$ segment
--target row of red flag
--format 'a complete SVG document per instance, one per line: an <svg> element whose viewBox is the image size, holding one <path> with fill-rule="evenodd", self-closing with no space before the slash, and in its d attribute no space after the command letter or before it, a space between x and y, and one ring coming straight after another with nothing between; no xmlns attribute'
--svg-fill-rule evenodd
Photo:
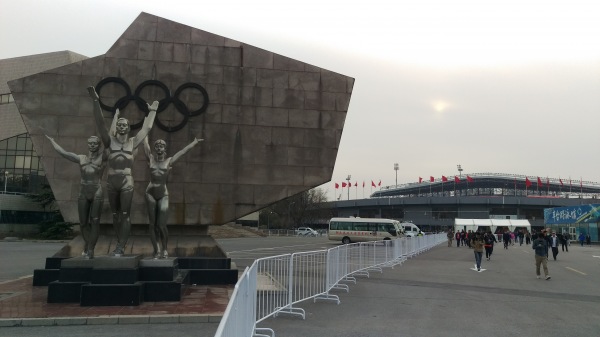
<svg viewBox="0 0 600 337"><path fill-rule="evenodd" d="M350 187L355 186L353 187L358 187L358 181L353 184L350 182L347 183L342 181L341 185L335 182L335 189L342 188ZM537 177L537 187L543 187L544 185L540 177ZM527 188L532 187L532 183L527 176L525 182ZM470 183L474 182L474 179L468 175L466 177L466 182ZM377 187L382 185L381 180L378 181L380 182L376 185L372 179L371 184L372 187ZM442 176L441 179L442 183L450 181L446 176ZM454 176L454 183L460 183L461 179L457 176ZM435 178L432 176L430 176L430 182L434 183ZM419 183L423 183L423 178L419 176ZM563 182L561 178L559 178L560 185L564 186ZM550 183L548 177L546 183L548 187ZM572 182L569 178L569 185L572 186ZM365 185L365 181L363 181L362 186L364 189ZM582 185L582 181L580 181L580 185ZM515 179L515 185L516 183L516 177Z"/></svg>
<svg viewBox="0 0 600 337"><path fill-rule="evenodd" d="M358 187L358 182L355 182L353 185L351 182L345 183L347 182L342 182L341 184L341 188L352 187L352 186L357 187ZM374 187L381 186L381 180L379 180L379 184L378 182L377 186L373 180L371 182L371 186ZM336 189L340 188L340 184L336 183L335 184L335 189ZM363 180L362 185L363 189L365 187L365 183Z"/></svg>
<svg viewBox="0 0 600 337"><path fill-rule="evenodd" d="M525 183L527 188L532 186L532 182L526 177ZM537 183L538 187L543 187L543 183L540 177L537 177ZM562 179L563 178L559 178L559 182L561 186L564 186ZM548 177L546 183L548 187L550 185L549 178ZM572 182L570 178L569 181L569 185L572 186ZM582 186L582 180L580 180L580 186Z"/></svg>
<svg viewBox="0 0 600 337"><path fill-rule="evenodd" d="M532 186L532 182L530 181L528 177L526 177L525 182L527 188L531 187ZM539 187L543 187L544 185L540 177L537 177L537 186ZM466 181L470 183L471 183L475 180L468 175L466 177ZM454 182L456 183L460 183L461 181L459 177L458 176L454 176ZM441 181L444 182L448 182L448 178L446 176L442 176ZM560 186L564 186L563 182L561 178L559 178ZM430 176L430 182L434 182L435 178L432 176ZM549 178L548 177L546 183L548 187L550 185ZM419 177L419 183L423 182L423 177ZM570 178L569 183L572 187L572 182ZM582 181L580 181L580 185L582 185ZM515 185L516 183L516 177L515 179Z"/></svg>
<svg viewBox="0 0 600 337"><path fill-rule="evenodd" d="M459 177L458 176L454 176L454 182L456 183L460 183L461 181ZM472 182L475 181L471 177L467 175L466 177L466 181L468 182ZM442 176L441 182L448 182L448 178L446 176ZM430 182L434 182L435 180L436 179L432 176L430 176ZM419 183L422 183L423 179L422 177L419 177Z"/></svg>

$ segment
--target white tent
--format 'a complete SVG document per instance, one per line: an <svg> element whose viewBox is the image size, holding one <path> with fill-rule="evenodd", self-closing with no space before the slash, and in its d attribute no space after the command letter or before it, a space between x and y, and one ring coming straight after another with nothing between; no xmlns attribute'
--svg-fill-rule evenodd
<svg viewBox="0 0 600 337"><path fill-rule="evenodd" d="M490 227L490 229L494 234L497 227L508 227L510 231L514 231L516 227L526 228L530 233L531 229L531 226L528 220L497 219L465 219L455 218L454 232L462 230L469 231L467 230L475 231L481 226L485 226Z"/></svg>
<svg viewBox="0 0 600 337"><path fill-rule="evenodd" d="M478 227L473 223L473 219L461 219L457 218L455 219L454 232L464 230L466 231L470 230L475 231Z"/></svg>
<svg viewBox="0 0 600 337"><path fill-rule="evenodd" d="M509 226L509 228L512 232L517 227L523 227L527 229L527 231L531 232L531 225L528 220L510 220L511 226Z"/></svg>

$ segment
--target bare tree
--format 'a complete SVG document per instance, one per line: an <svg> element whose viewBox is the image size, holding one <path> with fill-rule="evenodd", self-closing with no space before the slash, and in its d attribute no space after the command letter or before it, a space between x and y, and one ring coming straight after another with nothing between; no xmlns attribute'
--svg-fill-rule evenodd
<svg viewBox="0 0 600 337"><path fill-rule="evenodd" d="M320 220L327 219L331 217L330 211L321 207L321 204L327 201L326 193L319 187L303 192L273 204L260 211L261 219L261 223L270 223L270 227L287 228L292 229L305 224L312 224L316 223Z"/></svg>

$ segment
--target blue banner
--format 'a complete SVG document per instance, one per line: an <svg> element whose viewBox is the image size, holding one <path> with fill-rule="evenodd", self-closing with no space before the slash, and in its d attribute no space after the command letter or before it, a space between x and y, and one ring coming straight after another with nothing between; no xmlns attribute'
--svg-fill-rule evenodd
<svg viewBox="0 0 600 337"><path fill-rule="evenodd" d="M544 220L545 224L565 224L588 223L595 223L600 221L600 204L591 204L587 205L562 207L544 209Z"/></svg>

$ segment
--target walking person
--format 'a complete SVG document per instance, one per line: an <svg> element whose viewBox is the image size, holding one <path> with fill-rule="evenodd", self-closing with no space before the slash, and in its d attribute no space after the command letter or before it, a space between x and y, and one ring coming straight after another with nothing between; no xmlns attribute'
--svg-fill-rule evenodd
<svg viewBox="0 0 600 337"><path fill-rule="evenodd" d="M527 231L525 235L526 243L526 245L529 245L531 242L531 233Z"/></svg>
<svg viewBox="0 0 600 337"><path fill-rule="evenodd" d="M567 236L568 238L568 233L565 232L559 237L563 253L564 251L568 252L568 241Z"/></svg>
<svg viewBox="0 0 600 337"><path fill-rule="evenodd" d="M447 233L448 245L448 247L452 247L452 243L454 236L454 235L451 229L449 229Z"/></svg>
<svg viewBox="0 0 600 337"><path fill-rule="evenodd" d="M558 253L559 253L558 246L559 248L559 239L556 234L556 232L552 232L552 236L550 238L552 254L553 254L553 259L556 261Z"/></svg>
<svg viewBox="0 0 600 337"><path fill-rule="evenodd" d="M504 233L502 238L504 246L504 249L508 249L508 247L510 239L510 235L507 229Z"/></svg>
<svg viewBox="0 0 600 337"><path fill-rule="evenodd" d="M456 245L457 243L457 248L460 247L461 237L460 232L457 231L455 235Z"/></svg>
<svg viewBox="0 0 600 337"><path fill-rule="evenodd" d="M518 234L519 245L522 246L524 239L524 234L523 230L520 230Z"/></svg>
<svg viewBox="0 0 600 337"><path fill-rule="evenodd" d="M588 233L585 238L586 242L587 245L591 247L591 237Z"/></svg>
<svg viewBox="0 0 600 337"><path fill-rule="evenodd" d="M494 243L497 242L497 241L494 235L490 231L484 234L484 246L486 254L486 258L488 261L492 258L491 257L493 251Z"/></svg>
<svg viewBox="0 0 600 337"><path fill-rule="evenodd" d="M585 234L583 232L581 233L580 234L578 238L579 241L581 246L583 247L585 238Z"/></svg>
<svg viewBox="0 0 600 337"><path fill-rule="evenodd" d="M471 240L470 245L473 248L475 257L477 271L481 271L481 263L484 247L484 241L479 232L476 232L473 239Z"/></svg>
<svg viewBox="0 0 600 337"><path fill-rule="evenodd" d="M535 252L536 275L539 280L540 276L540 265L542 265L544 271L545 279L548 280L551 278L548 271L547 262L548 258L547 257L547 253L548 245L543 233L539 233L538 238L533 241L532 246Z"/></svg>

